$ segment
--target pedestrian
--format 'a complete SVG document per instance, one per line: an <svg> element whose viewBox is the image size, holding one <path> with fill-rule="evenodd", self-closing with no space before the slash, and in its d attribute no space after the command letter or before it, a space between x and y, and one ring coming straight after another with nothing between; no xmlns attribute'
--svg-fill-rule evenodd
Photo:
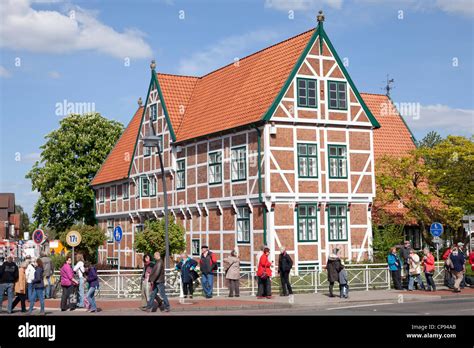
<svg viewBox="0 0 474 348"><path fill-rule="evenodd" d="M472 249L469 254L469 262L471 266L471 271L474 272L474 249Z"/></svg>
<svg viewBox="0 0 474 348"><path fill-rule="evenodd" d="M151 257L148 253L143 256L143 270L141 278L142 281L141 286L142 284L142 298L144 302L143 304L142 302L142 307L146 307L149 300L151 289L150 291L150 287L149 278L154 265L154 261L153 263Z"/></svg>
<svg viewBox="0 0 474 348"><path fill-rule="evenodd" d="M341 269L341 263L340 259L338 255L339 249L335 247L332 254L330 254L326 265L326 269L328 274L329 290L329 297L335 297L333 293L334 282L339 281L339 272Z"/></svg>
<svg viewBox="0 0 474 348"><path fill-rule="evenodd" d="M339 274L338 273L339 278L340 298L344 298L347 299L348 297L349 288L348 283L348 276L344 264L341 263Z"/></svg>
<svg viewBox="0 0 474 348"><path fill-rule="evenodd" d="M396 290L403 290L403 288L401 284L401 262L397 254L397 249L396 247L392 247L389 254L387 258L388 265L391 275L393 283L393 285Z"/></svg>
<svg viewBox="0 0 474 348"><path fill-rule="evenodd" d="M41 261L42 261L44 269L44 273L45 279L44 278L45 290L45 298L47 299L51 298L52 286L51 281L51 277L54 273L54 266L51 259L48 255L47 253L42 253Z"/></svg>
<svg viewBox="0 0 474 348"><path fill-rule="evenodd" d="M426 291L436 291L436 286L433 277L435 270L435 260L433 255L430 251L429 248L424 248L423 253L424 253L423 260L423 269L427 285Z"/></svg>
<svg viewBox="0 0 474 348"><path fill-rule="evenodd" d="M447 248L443 254L442 258L444 261L444 285L449 288L454 290L454 278L452 270L452 265L451 261L450 256L454 247L450 247L452 248Z"/></svg>
<svg viewBox="0 0 474 348"><path fill-rule="evenodd" d="M36 299L39 299L40 303L40 315L45 315L45 303L44 292L45 288L44 279L44 272L43 263L40 257L36 262L37 266L35 270L35 276L33 282L33 290L32 301L30 301L29 312L30 315L33 310Z"/></svg>
<svg viewBox="0 0 474 348"><path fill-rule="evenodd" d="M192 274L195 270L198 263L193 259L184 251L181 256L181 260L176 266L176 270L180 270L181 274L181 280L184 294L184 298L187 298L189 293L190 298L193 299L193 283L195 279L193 278Z"/></svg>
<svg viewBox="0 0 474 348"><path fill-rule="evenodd" d="M12 307L12 312L14 311L13 310L20 301L21 303L21 312L24 313L26 312L27 287L26 278L25 271L26 273L27 262L24 262L20 265L19 270L19 276L14 286L16 295L16 297L13 302Z"/></svg>
<svg viewBox="0 0 474 348"><path fill-rule="evenodd" d="M27 284L27 295L28 299L31 303L32 300L33 292L33 287L32 283L34 278L35 270L35 265L36 261L29 256L26 259L27 263L27 267L25 273Z"/></svg>
<svg viewBox="0 0 474 348"><path fill-rule="evenodd" d="M61 267L60 272L62 292L61 300L60 305L61 311L66 311L67 309L74 310L75 308L69 301L70 296L74 290L74 286L77 285L77 281L74 279L74 275L73 270L71 266L72 260L71 256L67 256L65 264Z"/></svg>
<svg viewBox="0 0 474 348"><path fill-rule="evenodd" d="M218 267L216 256L210 251L207 245L203 245L201 250L202 251L199 263L201 272L203 292L204 292L206 298L208 299L212 298L213 294L213 281L215 273Z"/></svg>
<svg viewBox="0 0 474 348"><path fill-rule="evenodd" d="M162 260L159 252L155 252L154 255L155 260L155 264L150 275L150 282L152 287L152 291L147 307L141 309L150 312L153 310L154 299L157 298L158 304L161 311L170 312L170 305L166 294L165 287L165 268L163 260ZM159 292L159 297L157 296Z"/></svg>
<svg viewBox="0 0 474 348"><path fill-rule="evenodd" d="M85 283L85 279L84 275L85 271L84 263L84 259L83 255L79 253L77 256L77 262L73 269L75 274L77 274L77 275L79 279L79 286L78 293L79 297L77 305L77 307L82 308L84 308Z"/></svg>
<svg viewBox="0 0 474 348"><path fill-rule="evenodd" d="M458 251L458 252L462 253L464 258L465 261L466 259L466 255L464 249L464 243L460 242L457 243ZM463 277L460 286L461 289L464 289L466 285L465 275L465 271L463 274Z"/></svg>
<svg viewBox="0 0 474 348"><path fill-rule="evenodd" d="M406 240L405 240L403 245L400 249L400 256L402 263L403 267L401 270L401 278L409 280L409 262L410 250L412 250L410 241Z"/></svg>
<svg viewBox="0 0 474 348"><path fill-rule="evenodd" d="M89 288L87 294L87 301L89 302L90 306L90 308L86 311L91 312L96 312L97 310L97 306L95 300L95 293L99 288L99 280L96 269L90 262L86 262L85 265L85 273L87 282L89 286Z"/></svg>
<svg viewBox="0 0 474 348"><path fill-rule="evenodd" d="M262 245L261 245L259 250L256 255L256 261L255 266L256 264L255 270L255 274L257 274L259 265L260 259L263 254L263 250L268 246ZM257 276L257 297L263 297L263 289L262 282L261 278Z"/></svg>
<svg viewBox="0 0 474 348"><path fill-rule="evenodd" d="M270 250L267 246L263 251L263 253L259 261L257 275L261 281L259 285L262 287L260 292L261 296L257 296L257 298L262 298L266 297L268 299L272 299L271 288L271 280L272 272L271 268L272 264L269 259Z"/></svg>
<svg viewBox="0 0 474 348"><path fill-rule="evenodd" d="M412 248L410 252L408 260L409 266L409 284L408 289L409 291L413 291L414 283L415 279L417 282L423 290L425 289L421 276L421 263L420 258L415 252Z"/></svg>
<svg viewBox="0 0 474 348"><path fill-rule="evenodd" d="M290 272L293 266L293 261L290 256L287 252L285 247L283 245L280 249L280 253L278 263L278 272L280 276L281 285L282 289L282 296L292 295L293 293L291 285L289 278Z"/></svg>
<svg viewBox="0 0 474 348"><path fill-rule="evenodd" d="M452 264L452 271L454 275L455 279L454 286L454 292L460 292L460 286L464 276L465 270L465 257L463 253L459 251L457 247L455 247L449 257L450 260Z"/></svg>
<svg viewBox="0 0 474 348"><path fill-rule="evenodd" d="M7 292L8 302L7 311L10 315L12 312L12 308L14 293L14 284L17 280L19 276L19 271L17 265L13 261L13 256L8 256L5 261L0 267L0 295L1 299L0 304L0 314L3 310L4 293Z"/></svg>
<svg viewBox="0 0 474 348"><path fill-rule="evenodd" d="M229 293L228 297L234 297L234 292L236 297L240 297L240 260L236 251L232 249L230 256L224 259L225 269L224 267L225 274L225 278L229 283Z"/></svg>

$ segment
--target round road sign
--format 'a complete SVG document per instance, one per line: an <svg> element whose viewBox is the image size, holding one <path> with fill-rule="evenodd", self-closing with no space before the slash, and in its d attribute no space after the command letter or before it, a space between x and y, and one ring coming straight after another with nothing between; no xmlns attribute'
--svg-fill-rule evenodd
<svg viewBox="0 0 474 348"><path fill-rule="evenodd" d="M36 229L33 233L33 239L36 244L41 244L43 243L45 239L45 235L42 229Z"/></svg>
<svg viewBox="0 0 474 348"><path fill-rule="evenodd" d="M66 237L66 241L69 246L74 247L78 246L81 242L82 238L80 233L76 231L71 231L67 233Z"/></svg>

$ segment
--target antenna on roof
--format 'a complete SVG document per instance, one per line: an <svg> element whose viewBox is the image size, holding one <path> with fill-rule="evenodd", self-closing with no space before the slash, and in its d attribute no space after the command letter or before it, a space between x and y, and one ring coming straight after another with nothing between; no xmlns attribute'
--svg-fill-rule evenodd
<svg viewBox="0 0 474 348"><path fill-rule="evenodd" d="M394 87L392 86L394 82L394 79L389 79L389 74L387 74L386 82L386 86L381 89L385 90L386 97L390 97L390 91L396 87Z"/></svg>

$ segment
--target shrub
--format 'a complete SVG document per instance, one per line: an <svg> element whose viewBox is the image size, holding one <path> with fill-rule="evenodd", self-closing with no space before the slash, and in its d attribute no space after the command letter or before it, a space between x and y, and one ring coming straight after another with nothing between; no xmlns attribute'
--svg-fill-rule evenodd
<svg viewBox="0 0 474 348"><path fill-rule="evenodd" d="M376 262L386 262L387 257L390 251L390 248L401 244L403 241L404 236L403 231L404 225L388 224L384 226L374 226L373 231L373 236L372 247L374 250L374 257Z"/></svg>

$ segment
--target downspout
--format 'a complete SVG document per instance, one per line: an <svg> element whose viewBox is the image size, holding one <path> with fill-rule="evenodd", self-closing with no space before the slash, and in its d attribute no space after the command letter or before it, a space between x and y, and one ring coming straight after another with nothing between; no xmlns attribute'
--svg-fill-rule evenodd
<svg viewBox="0 0 474 348"><path fill-rule="evenodd" d="M259 199L259 203L263 205L263 244L266 245L267 241L266 224L267 226L266 219L267 209L265 204L264 203L262 195L262 186L261 165L261 133L260 129L256 126L255 125L255 129L257 133L258 154L258 183Z"/></svg>

